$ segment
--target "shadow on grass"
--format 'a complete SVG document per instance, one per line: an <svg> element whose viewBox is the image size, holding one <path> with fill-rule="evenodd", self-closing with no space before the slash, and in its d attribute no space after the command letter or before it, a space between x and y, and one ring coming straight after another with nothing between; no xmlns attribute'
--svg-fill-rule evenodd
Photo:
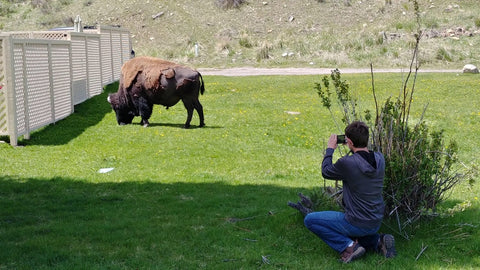
<svg viewBox="0 0 480 270"><path fill-rule="evenodd" d="M165 127L180 128L184 129L184 124L168 123L150 123L149 127ZM216 126L206 125L202 127L198 126L198 125L193 124L187 129L221 129L225 127L220 126ZM139 122L138 125L140 125Z"/></svg>
<svg viewBox="0 0 480 270"><path fill-rule="evenodd" d="M18 144L25 145L61 145L66 144L80 135L88 128L96 125L104 118L106 114L112 111L111 105L107 102L107 95L117 90L118 86L118 82L106 86L103 93L89 99L82 103L75 106L74 113L66 118L32 133L30 140L21 140Z"/></svg>
<svg viewBox="0 0 480 270"><path fill-rule="evenodd" d="M320 263L328 268L339 266L334 252L304 228L301 216L295 211L286 206L286 201L293 198L298 190L270 185L228 185L221 182L207 183L160 183L148 182L92 183L59 177L50 179L23 178L0 176L0 197L2 204L0 211L0 241L2 248L0 255L0 268L37 269L55 268L62 269L82 268L87 269L111 268L168 269L196 269L256 269L265 264L264 255L272 268L313 269ZM451 231L464 236L455 228L456 220L440 226L433 224L411 242L399 239L397 243L399 257L386 261L376 254L354 263L358 269L370 269L373 263L379 269L392 269L401 265L409 269L416 268L415 257L420 250L419 243L457 243L447 249L429 248L419 261L425 268L435 268L441 264L441 259L447 259L465 254L465 242L453 242L447 239L439 240L438 235L448 238ZM450 262L449 268L476 268L478 260ZM480 238L470 237L468 247L477 247L469 253L479 253ZM461 214L464 218L472 214L468 210ZM468 233L475 234L474 228Z"/></svg>

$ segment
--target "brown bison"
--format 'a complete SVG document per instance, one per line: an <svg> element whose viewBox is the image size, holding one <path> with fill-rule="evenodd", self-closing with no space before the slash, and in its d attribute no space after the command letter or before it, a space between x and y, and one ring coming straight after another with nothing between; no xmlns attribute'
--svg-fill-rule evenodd
<svg viewBox="0 0 480 270"><path fill-rule="evenodd" d="M187 111L187 120L184 127L189 129L194 109L197 111L200 119L200 127L205 126L204 121L203 108L198 99L199 93L203 94L205 90L202 76L199 72L188 67L164 60L151 57L136 57L124 63L121 69L121 76L117 93L109 94L108 100L116 114L117 121L119 125L130 124L135 116L142 116L141 124L145 127L149 125L149 119L152 113L154 103L169 107L174 106L181 99Z"/></svg>

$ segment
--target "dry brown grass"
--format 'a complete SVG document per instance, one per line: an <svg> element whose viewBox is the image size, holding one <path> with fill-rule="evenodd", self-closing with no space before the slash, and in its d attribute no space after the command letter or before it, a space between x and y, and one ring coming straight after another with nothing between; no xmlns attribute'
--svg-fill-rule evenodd
<svg viewBox="0 0 480 270"><path fill-rule="evenodd" d="M371 61L377 67L405 67L411 55L409 45L412 41L411 33L415 30L413 8L408 0L391 1L379 0L345 2L329 0L324 1L310 0L300 2L283 0L248 1L234 9L220 9L215 0L201 1L176 0L162 1L149 1L150 5L144 5L145 1L130 0L90 0L76 1L60 0L50 1L44 0L41 8L34 9L29 2L14 4L17 13L0 17L0 28L6 31L29 30L42 30L67 24L78 14L87 25L102 24L123 26L131 31L134 48L138 55L151 55L201 66L225 67L232 66L301 66L326 67L367 67ZM448 68L460 68L467 63L480 64L480 48L474 44L480 44L479 21L480 7L477 0L465 0L458 4L445 0L424 0L422 6L422 29L444 33L449 29L464 28L474 36L461 35L445 36L424 39L420 47L423 67ZM261 45L269 43L268 57L259 57L264 49ZM451 55L450 59L439 59L438 53L445 52ZM199 45L199 57L192 54L195 43ZM296 57L281 56L291 51ZM151 17L161 12L164 14L156 18ZM45 14L45 8L50 8L52 12Z"/></svg>

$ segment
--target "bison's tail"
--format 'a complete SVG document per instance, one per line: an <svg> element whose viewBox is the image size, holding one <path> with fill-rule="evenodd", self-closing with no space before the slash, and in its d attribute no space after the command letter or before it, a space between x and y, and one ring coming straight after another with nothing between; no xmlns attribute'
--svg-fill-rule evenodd
<svg viewBox="0 0 480 270"><path fill-rule="evenodd" d="M205 91L204 83L202 75L199 73L198 72L201 83L200 86L200 93L203 95Z"/></svg>

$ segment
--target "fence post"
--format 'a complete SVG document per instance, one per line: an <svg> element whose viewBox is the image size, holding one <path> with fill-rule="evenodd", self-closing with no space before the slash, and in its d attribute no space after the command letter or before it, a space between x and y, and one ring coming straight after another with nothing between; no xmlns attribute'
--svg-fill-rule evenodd
<svg viewBox="0 0 480 270"><path fill-rule="evenodd" d="M89 54L88 43L88 39L86 35L84 36L83 37L84 41L85 59L85 66L86 84L87 98L91 98L92 97L91 93L90 84L91 79L89 75Z"/></svg>
<svg viewBox="0 0 480 270"><path fill-rule="evenodd" d="M4 43L5 46L4 51L4 56L5 64L4 62L5 74L6 89L7 109L7 124L8 134L10 139L10 143L13 147L18 145L18 133L17 118L16 105L15 82L14 71L13 52L12 48L13 46L13 42L11 36L6 36Z"/></svg>
<svg viewBox="0 0 480 270"><path fill-rule="evenodd" d="M109 41L110 49L111 65L110 69L111 69L112 80L115 81L114 63L114 51L113 44L112 33L112 29L111 29L108 30L109 36L110 43Z"/></svg>
<svg viewBox="0 0 480 270"><path fill-rule="evenodd" d="M71 40L70 42L70 46L68 46L69 58L68 56L69 62L70 72L70 91L71 103L70 101L71 109L72 114L74 111L74 102L73 83L73 64L72 55L72 51Z"/></svg>
<svg viewBox="0 0 480 270"><path fill-rule="evenodd" d="M56 122L55 111L55 98L53 78L52 56L52 47L50 43L47 45L48 49L48 64L49 82L50 94L51 114L51 122L54 123Z"/></svg>
<svg viewBox="0 0 480 270"><path fill-rule="evenodd" d="M103 92L104 80L103 67L102 63L103 59L102 47L101 40L102 40L101 33L99 33L99 40L98 44L99 48L99 52L100 64L99 62L100 68L100 82L102 88L102 92Z"/></svg>
<svg viewBox="0 0 480 270"><path fill-rule="evenodd" d="M27 45L25 41L23 41L22 44L22 62L23 82L23 97L24 109L25 133L24 138L29 140L30 136L30 129L29 116L28 107L29 109L28 100L28 85L26 57L26 45Z"/></svg>

